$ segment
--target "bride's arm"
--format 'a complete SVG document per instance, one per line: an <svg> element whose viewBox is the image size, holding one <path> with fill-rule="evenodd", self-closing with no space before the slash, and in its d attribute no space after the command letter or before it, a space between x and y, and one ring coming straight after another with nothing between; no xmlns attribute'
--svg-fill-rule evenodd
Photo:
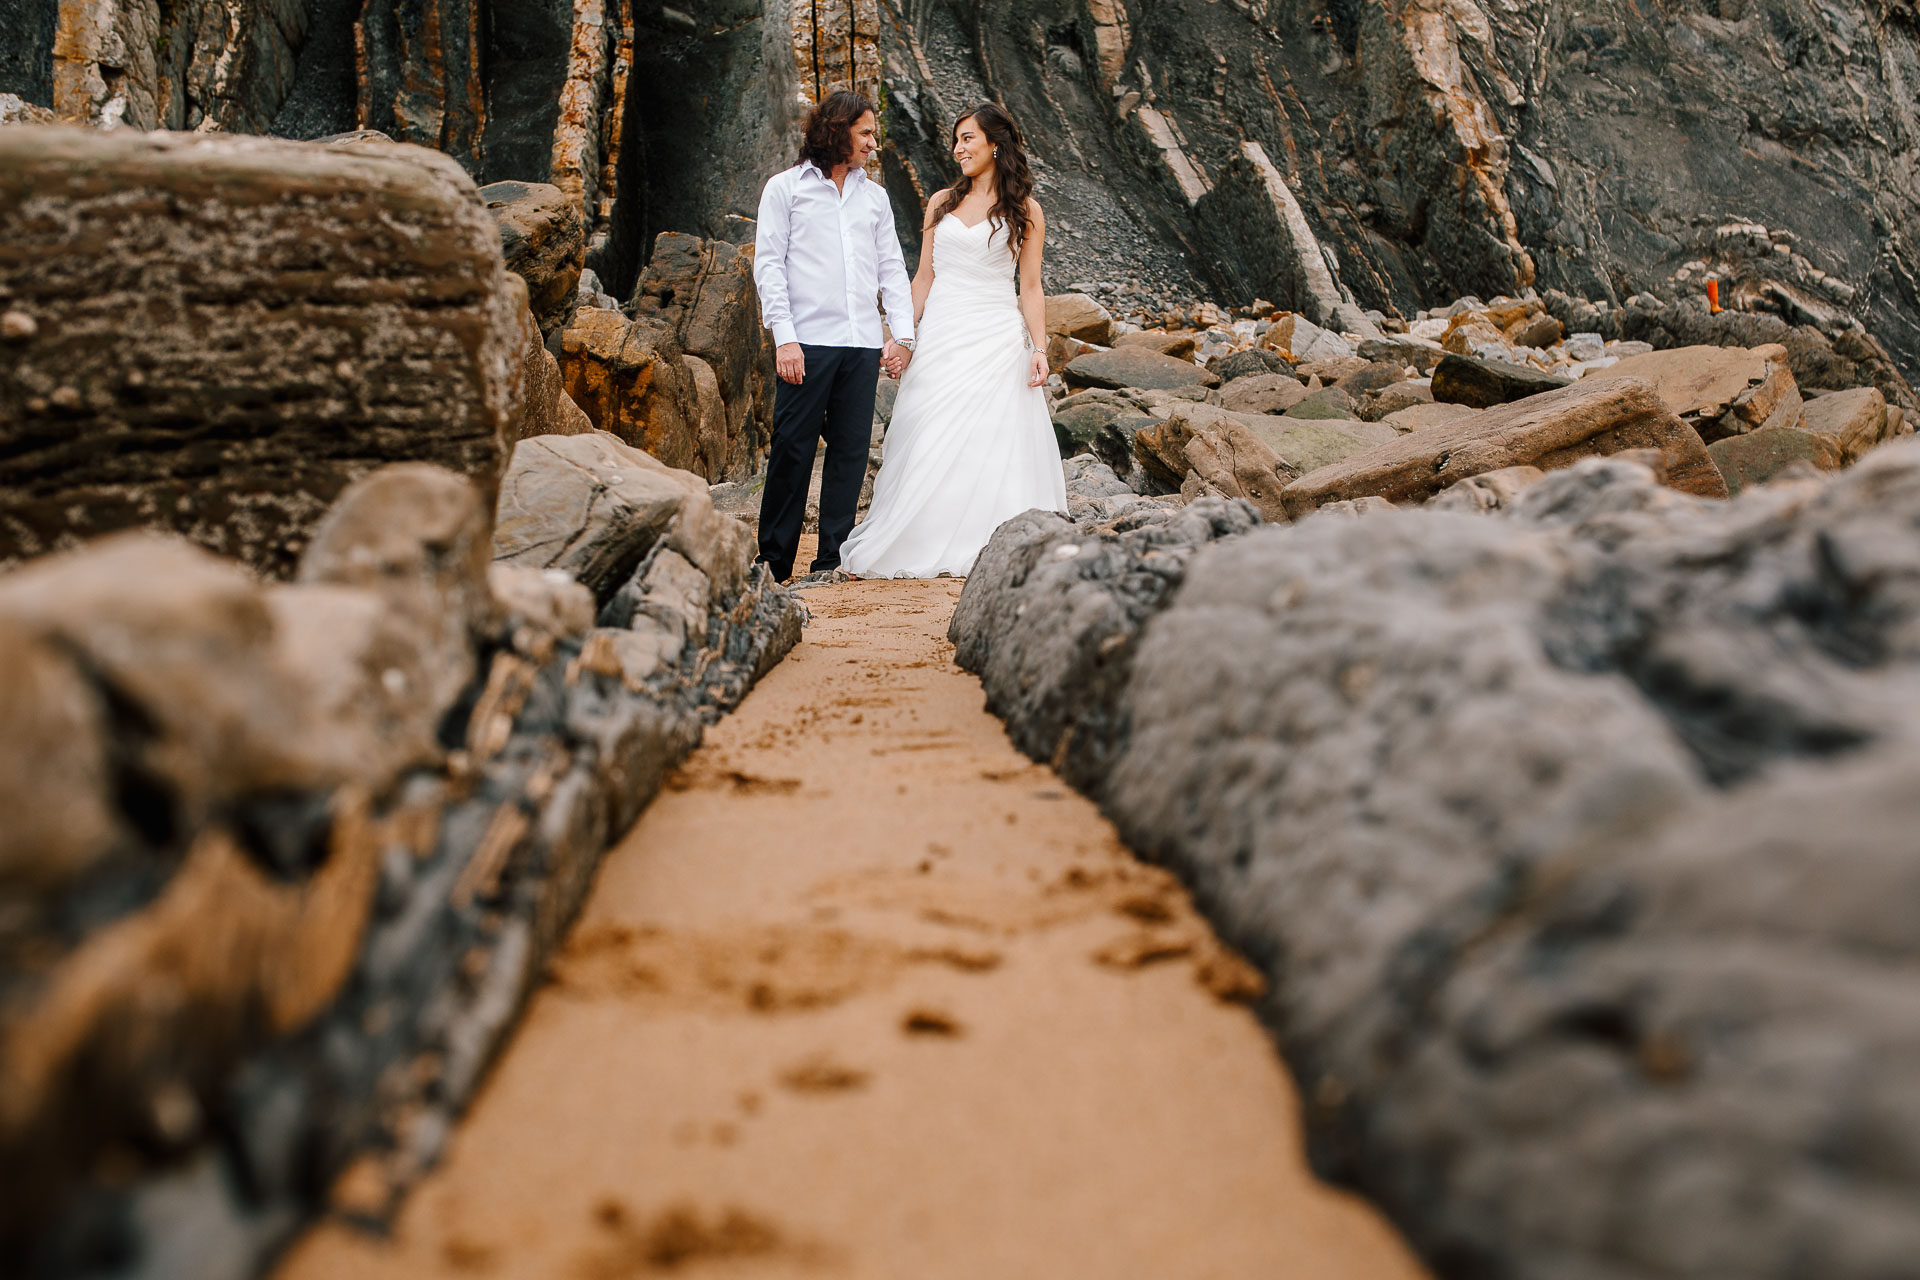
<svg viewBox="0 0 1920 1280"><path fill-rule="evenodd" d="M916 326L920 323L934 277L932 250L935 225L941 216L939 211L943 193L930 202L923 226L918 265L911 286L914 321Z"/></svg>
<svg viewBox="0 0 1920 1280"><path fill-rule="evenodd" d="M1047 340L1045 313L1046 303L1041 271L1045 232L1045 219L1038 201L1028 199L1027 206L1030 223L1019 254L1019 303L1033 353L1030 383L1037 386L1044 382L1049 372L1046 358Z"/></svg>

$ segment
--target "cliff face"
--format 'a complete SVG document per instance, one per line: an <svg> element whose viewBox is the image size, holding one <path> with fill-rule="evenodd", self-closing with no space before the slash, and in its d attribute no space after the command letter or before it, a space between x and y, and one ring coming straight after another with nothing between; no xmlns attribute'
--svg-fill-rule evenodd
<svg viewBox="0 0 1920 1280"><path fill-rule="evenodd" d="M1364 307L1405 314L1458 297L1551 287L1617 305L1634 294L1697 295L1711 272L1729 303L1839 332L1862 320L1911 372L1920 367L1920 300L1911 247L1920 208L1912 86L1920 81L1915 24L1908 12L1844 0L1717 0L1642 8L1621 0L1481 6L1474 0L1341 0L1321 8L1255 0L1040 0L889 0L883 29L893 142L889 173L898 200L940 183L952 112L980 95L1001 98L1028 128L1057 233L1051 242L1056 280L1110 278L1122 261L1153 285L1221 290L1231 302L1256 289L1287 306L1303 270L1247 276L1242 245L1202 199L1256 142L1299 205L1339 283Z"/></svg>

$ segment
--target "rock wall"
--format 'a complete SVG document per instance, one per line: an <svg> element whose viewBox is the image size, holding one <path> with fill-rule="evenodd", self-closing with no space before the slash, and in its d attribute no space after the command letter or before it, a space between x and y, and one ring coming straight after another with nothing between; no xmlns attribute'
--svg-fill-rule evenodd
<svg viewBox="0 0 1920 1280"><path fill-rule="evenodd" d="M173 537L124 533L0 576L0 702L10 728L0 758L0 1005L0 1242L14 1275L250 1275L319 1210L378 1226L437 1155L585 894L602 851L627 827L699 735L799 638L800 607L750 563L751 536L714 510L702 482L598 435L530 439L517 449L499 520L467 480L423 463L382 468L348 490L317 528L294 583L270 585ZM633 477L613 518L591 518L596 476L617 466ZM519 498L535 492L545 529L575 518L549 548L531 539Z"/></svg>
<svg viewBox="0 0 1920 1280"><path fill-rule="evenodd" d="M1727 304L1813 324L1834 338L1862 321L1910 376L1920 370L1920 289L1908 262L1919 202L1910 180L1917 142L1908 102L1920 68L1915 32L1899 10L1790 1L1680 4L1651 19L1630 4L1603 3L1574 14L1537 2L1490 6L1382 0L1317 8L1270 3L963 0L887 0L882 31L890 114L887 176L903 220L948 174L946 128L967 100L1003 100L1031 132L1042 199L1051 212L1049 289L1096 282L1104 301L1157 303L1202 294L1246 304L1248 288L1297 293L1268 300L1312 315L1312 292L1282 273L1241 271L1238 223L1271 217L1257 191L1232 181L1247 142L1260 147L1302 211L1337 280L1363 307L1406 316L1464 295L1511 295L1535 285L1617 305L1648 291L1672 302L1717 278ZM1212 195L1224 179L1242 194Z"/></svg>
<svg viewBox="0 0 1920 1280"><path fill-rule="evenodd" d="M1315 1160L1380 1203L1443 1276L1899 1275L1915 1255L1920 1086L1906 1064L1920 1037L1920 1000L1907 976L1920 942L1902 909L1920 870L1908 833L1916 680L1910 633L1920 602L1909 527L1920 514L1920 445L1883 445L1839 478L1784 481L1721 503L1676 494L1635 462L1591 459L1535 481L1495 515L1356 509L1247 533L1252 508L1205 498L1174 514L1126 514L1102 526L1034 512L1003 525L969 579L950 634L1018 745L1098 798L1131 846L1180 870L1220 929L1272 979L1267 1017L1303 1083Z"/></svg>

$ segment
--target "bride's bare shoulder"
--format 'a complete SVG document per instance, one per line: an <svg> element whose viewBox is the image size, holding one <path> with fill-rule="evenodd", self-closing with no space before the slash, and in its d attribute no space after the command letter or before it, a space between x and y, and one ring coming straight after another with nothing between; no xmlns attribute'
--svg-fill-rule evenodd
<svg viewBox="0 0 1920 1280"><path fill-rule="evenodd" d="M923 230L930 230L944 214L952 202L952 189L943 189L935 194L933 198L929 200L923 222Z"/></svg>
<svg viewBox="0 0 1920 1280"><path fill-rule="evenodd" d="M1032 197L1028 197L1026 201L1026 211L1029 218L1035 226L1045 228L1045 217L1042 207L1038 201Z"/></svg>

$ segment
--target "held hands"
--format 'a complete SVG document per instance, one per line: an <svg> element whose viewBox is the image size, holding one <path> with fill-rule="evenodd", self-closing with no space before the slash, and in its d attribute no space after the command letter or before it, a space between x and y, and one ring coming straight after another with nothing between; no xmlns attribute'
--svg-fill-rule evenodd
<svg viewBox="0 0 1920 1280"><path fill-rule="evenodd" d="M912 357L912 352L890 340L882 351L882 364L888 376L896 379L901 376Z"/></svg>
<svg viewBox="0 0 1920 1280"><path fill-rule="evenodd" d="M1029 387L1039 387L1044 385L1050 373L1050 369L1045 352L1038 350L1031 352L1030 361L1030 374L1028 383Z"/></svg>
<svg viewBox="0 0 1920 1280"><path fill-rule="evenodd" d="M796 385L803 381L805 372L805 360L801 345L796 342L779 345L776 349L776 373L781 380Z"/></svg>

